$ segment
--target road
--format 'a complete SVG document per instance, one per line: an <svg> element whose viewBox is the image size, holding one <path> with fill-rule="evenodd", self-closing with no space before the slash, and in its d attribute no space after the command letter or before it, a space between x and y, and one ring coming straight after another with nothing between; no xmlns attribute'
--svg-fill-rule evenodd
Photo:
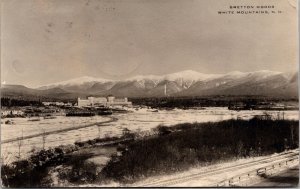
<svg viewBox="0 0 300 189"><path fill-rule="evenodd" d="M230 166L225 167L219 166L221 167L208 170L204 171L200 169L198 173L187 174L183 176L174 177L170 179L158 179L154 181L149 182L145 182L137 185L133 185L131 186L144 187L198 187L217 186L218 183L224 180L229 179L234 176L236 176L247 173L252 171L256 174L255 170L272 164L292 159L296 159L294 160L298 162L299 150L293 150L295 151L290 151L258 159L253 160L243 163L237 163Z"/></svg>
<svg viewBox="0 0 300 189"><path fill-rule="evenodd" d="M299 185L299 166L295 166L290 168L289 168L286 170L274 175L264 178L263 177L260 181L253 185L249 185L252 187L295 187Z"/></svg>
<svg viewBox="0 0 300 189"><path fill-rule="evenodd" d="M6 140L1 141L1 145L2 144L13 142L20 140L23 140L37 137L60 133L78 129L85 128L93 126L105 126L105 124L117 121L118 119L114 117L110 117L110 119L106 121L99 122L83 125L71 127L63 129L56 130L52 131L45 132L32 135L28 135L23 137L19 137Z"/></svg>

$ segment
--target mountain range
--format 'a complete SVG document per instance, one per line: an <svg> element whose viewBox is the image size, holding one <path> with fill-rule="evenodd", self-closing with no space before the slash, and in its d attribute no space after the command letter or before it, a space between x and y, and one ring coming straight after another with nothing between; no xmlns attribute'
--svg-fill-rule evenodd
<svg viewBox="0 0 300 189"><path fill-rule="evenodd" d="M282 98L298 98L298 72L292 72L286 73L264 70L252 72L241 72L237 71L224 74L205 74L190 70L159 76L157 75L142 75L123 80L112 80L90 77L86 76L65 81L46 85L33 89L20 85L2 85L1 90L2 96L26 96L26 95L47 97L52 98L68 98L85 97L90 95L97 96L103 96L110 95L126 97L153 97L176 96L204 96L227 95L247 95L266 96Z"/></svg>

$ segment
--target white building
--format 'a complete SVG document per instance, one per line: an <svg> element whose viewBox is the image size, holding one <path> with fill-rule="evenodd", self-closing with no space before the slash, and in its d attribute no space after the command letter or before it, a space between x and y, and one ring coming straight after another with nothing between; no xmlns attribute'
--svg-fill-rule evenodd
<svg viewBox="0 0 300 189"><path fill-rule="evenodd" d="M20 110L1 110L1 116L14 115L24 115L24 112Z"/></svg>
<svg viewBox="0 0 300 189"><path fill-rule="evenodd" d="M89 107L106 106L104 107L113 106L131 106L132 104L133 103L129 102L127 98L116 98L112 96L107 96L109 97L89 97L86 99L82 99L78 98L78 104L77 102L78 107Z"/></svg>

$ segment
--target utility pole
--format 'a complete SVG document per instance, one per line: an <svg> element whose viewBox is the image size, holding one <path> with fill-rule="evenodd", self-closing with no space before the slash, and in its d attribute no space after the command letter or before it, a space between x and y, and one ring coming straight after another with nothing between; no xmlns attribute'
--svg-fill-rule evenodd
<svg viewBox="0 0 300 189"><path fill-rule="evenodd" d="M43 146L43 150L45 150L46 134L44 129L43 132L42 138Z"/></svg>
<svg viewBox="0 0 300 189"><path fill-rule="evenodd" d="M101 136L101 130L99 125L98 128L98 134L100 136L98 136L100 140Z"/></svg>
<svg viewBox="0 0 300 189"><path fill-rule="evenodd" d="M292 147L294 147L294 138L293 133L294 135L293 127L294 126L290 125L291 137L292 143Z"/></svg>
<svg viewBox="0 0 300 189"><path fill-rule="evenodd" d="M18 158L21 158L21 147L23 143L23 127L22 129L21 137L18 141Z"/></svg>

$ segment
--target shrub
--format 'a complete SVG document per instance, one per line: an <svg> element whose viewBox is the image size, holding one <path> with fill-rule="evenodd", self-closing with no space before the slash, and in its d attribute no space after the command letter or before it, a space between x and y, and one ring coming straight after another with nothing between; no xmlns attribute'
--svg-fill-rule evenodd
<svg viewBox="0 0 300 189"><path fill-rule="evenodd" d="M200 164L209 164L228 159L255 156L269 154L276 152L281 152L286 149L298 148L298 121L259 119L255 118L250 120L232 120L210 123L180 124L171 128L160 126L158 128L160 135L154 137L133 141L125 147L120 148L122 156L112 158L102 172L107 178L116 180L127 183L140 179L141 177L183 170L193 165Z"/></svg>

